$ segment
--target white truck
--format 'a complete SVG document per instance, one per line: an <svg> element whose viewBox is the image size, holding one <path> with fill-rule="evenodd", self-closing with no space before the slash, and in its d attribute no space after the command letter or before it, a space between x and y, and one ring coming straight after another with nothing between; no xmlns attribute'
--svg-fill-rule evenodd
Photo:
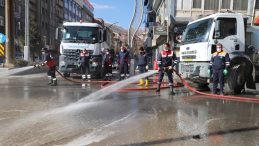
<svg viewBox="0 0 259 146"><path fill-rule="evenodd" d="M226 82L230 91L235 94L241 93L245 87L252 89L256 89L255 83L258 78L258 57L259 41L258 42L259 35L259 26L254 26L248 25L248 18L238 13L231 13L217 13L194 21L189 23L186 28L183 34L182 43L180 47L180 62L179 71L183 76L191 81L200 85L208 85L208 80L210 77L207 73L209 66L209 62L211 58L211 54L216 51L216 43L222 43L225 52L229 53L231 60L231 64L229 70L229 74L227 75Z"/></svg>
<svg viewBox="0 0 259 146"><path fill-rule="evenodd" d="M60 40L60 46L59 67L59 71L61 71L66 77L70 76L70 74L75 73L80 73L79 65L79 61L80 51L84 49L88 50L90 54L90 62L89 60L90 73L91 77L95 76L96 77L101 77L102 57L102 52L104 48L108 48L109 47L107 43L106 42L107 37L106 39L107 32L105 27L104 26L97 23L74 22L65 22L62 27L56 29L56 38Z"/></svg>

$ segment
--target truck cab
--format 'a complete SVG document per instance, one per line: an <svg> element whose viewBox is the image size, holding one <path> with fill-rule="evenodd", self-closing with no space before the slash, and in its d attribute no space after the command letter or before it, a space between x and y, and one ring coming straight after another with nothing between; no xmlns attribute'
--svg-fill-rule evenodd
<svg viewBox="0 0 259 146"><path fill-rule="evenodd" d="M249 88L255 89L255 85L253 72L254 68L254 63L250 55L256 53L254 49L251 53L251 47L246 47L248 46L246 38L247 23L247 19L241 14L233 13L218 13L197 20L189 23L183 35L182 45L180 47L180 72L185 78L197 83L207 85L210 77L207 73L212 54L216 51L216 44L221 43L225 52L229 53L231 60L231 65L229 69L229 74L227 77L227 84L231 91L235 94L241 93L245 86Z"/></svg>
<svg viewBox="0 0 259 146"><path fill-rule="evenodd" d="M102 59L102 49L104 48L105 38L105 33L104 27L96 23L69 22L65 22L62 27L58 30L57 34L60 34L60 47L59 66L59 70L66 76L68 76L73 73L80 73L80 67L79 69L80 63L79 64L80 51L84 49L85 49L89 52L90 56L89 66L90 68L90 74L94 76L94 75L99 76L101 75Z"/></svg>

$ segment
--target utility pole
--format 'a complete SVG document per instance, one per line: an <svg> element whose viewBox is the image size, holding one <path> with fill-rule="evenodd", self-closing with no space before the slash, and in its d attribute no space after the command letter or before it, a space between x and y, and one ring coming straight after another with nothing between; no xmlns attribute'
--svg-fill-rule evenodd
<svg viewBox="0 0 259 146"><path fill-rule="evenodd" d="M6 67L9 68L13 68L15 63L14 47L14 43L13 22L13 0L5 0L5 21L6 37Z"/></svg>
<svg viewBox="0 0 259 146"><path fill-rule="evenodd" d="M29 61L30 61L30 49L29 44L30 46L29 33L29 24L30 26L29 19L29 0L25 0L25 39L24 54L24 60Z"/></svg>

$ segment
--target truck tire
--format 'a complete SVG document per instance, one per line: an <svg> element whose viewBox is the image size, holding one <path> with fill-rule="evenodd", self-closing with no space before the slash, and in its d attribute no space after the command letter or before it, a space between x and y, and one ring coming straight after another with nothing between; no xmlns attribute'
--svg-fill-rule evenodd
<svg viewBox="0 0 259 146"><path fill-rule="evenodd" d="M227 82L230 92L234 94L240 94L244 88L245 82L246 82L245 77L245 68L243 66L239 65L240 66L235 66L230 69L229 74L227 80Z"/></svg>

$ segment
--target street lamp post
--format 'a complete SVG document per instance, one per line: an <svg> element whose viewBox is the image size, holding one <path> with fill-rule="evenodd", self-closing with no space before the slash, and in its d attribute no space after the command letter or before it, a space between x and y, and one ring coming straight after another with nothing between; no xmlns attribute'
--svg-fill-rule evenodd
<svg viewBox="0 0 259 146"><path fill-rule="evenodd" d="M25 39L24 54L24 60L29 61L30 61L30 52L29 41L30 43L29 36L29 23L30 25L29 20L29 0L25 0Z"/></svg>
<svg viewBox="0 0 259 146"><path fill-rule="evenodd" d="M14 1L12 0L6 0L5 3L5 20L6 36L6 67L11 68L13 68L15 63L14 50L14 43L13 26L13 5Z"/></svg>

